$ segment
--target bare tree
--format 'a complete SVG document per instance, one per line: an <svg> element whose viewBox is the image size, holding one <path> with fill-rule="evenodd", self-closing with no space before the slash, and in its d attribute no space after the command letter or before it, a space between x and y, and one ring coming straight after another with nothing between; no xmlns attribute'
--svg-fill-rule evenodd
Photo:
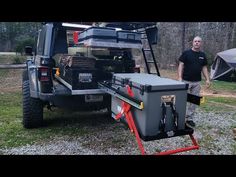
<svg viewBox="0 0 236 177"><path fill-rule="evenodd" d="M185 34L186 26L186 22L183 22L182 25L182 53L185 49Z"/></svg>

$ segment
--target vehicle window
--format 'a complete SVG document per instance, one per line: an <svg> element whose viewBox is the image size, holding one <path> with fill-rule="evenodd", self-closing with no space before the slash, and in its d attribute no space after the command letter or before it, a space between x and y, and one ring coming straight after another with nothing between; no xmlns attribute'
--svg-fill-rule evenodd
<svg viewBox="0 0 236 177"><path fill-rule="evenodd" d="M67 39L66 30L63 28L58 28L60 29L56 29L54 32L55 37L53 49L53 55L55 55L59 53L64 54L68 54L68 48Z"/></svg>
<svg viewBox="0 0 236 177"><path fill-rule="evenodd" d="M46 34L46 28L45 27L43 28L42 29L39 34L39 37L37 47L37 54L39 55L43 55L44 50L44 46Z"/></svg>

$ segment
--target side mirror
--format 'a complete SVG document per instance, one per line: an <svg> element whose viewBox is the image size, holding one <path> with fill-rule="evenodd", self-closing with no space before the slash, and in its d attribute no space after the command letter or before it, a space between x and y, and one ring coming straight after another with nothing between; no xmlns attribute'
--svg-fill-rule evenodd
<svg viewBox="0 0 236 177"><path fill-rule="evenodd" d="M30 46L25 46L25 54L28 55L32 56L33 54L33 48Z"/></svg>
<svg viewBox="0 0 236 177"><path fill-rule="evenodd" d="M147 37L151 45L152 44L153 46L153 44L157 44L157 42L158 36L157 38L158 34L158 30L157 27L152 27L154 28L150 28L146 29L146 31Z"/></svg>

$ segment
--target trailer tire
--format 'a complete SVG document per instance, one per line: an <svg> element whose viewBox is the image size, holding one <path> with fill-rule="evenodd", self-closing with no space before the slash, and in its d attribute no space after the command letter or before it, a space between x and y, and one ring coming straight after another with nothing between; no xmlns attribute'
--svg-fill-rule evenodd
<svg viewBox="0 0 236 177"><path fill-rule="evenodd" d="M28 74L27 70L23 70L22 77L22 83L27 80L29 80Z"/></svg>
<svg viewBox="0 0 236 177"><path fill-rule="evenodd" d="M22 77L23 83L22 81L22 85L23 101L22 99L23 105L23 124L24 128L36 128L42 126L43 122L43 102L39 99L34 98L30 97L30 89L29 84L28 75L27 71L24 71Z"/></svg>

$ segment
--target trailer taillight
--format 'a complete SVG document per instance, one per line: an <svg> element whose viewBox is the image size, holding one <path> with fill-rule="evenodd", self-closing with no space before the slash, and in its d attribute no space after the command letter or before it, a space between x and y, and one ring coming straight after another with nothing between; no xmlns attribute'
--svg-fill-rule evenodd
<svg viewBox="0 0 236 177"><path fill-rule="evenodd" d="M74 31L73 36L73 38L74 44L78 44L79 34L79 32L78 31Z"/></svg>
<svg viewBox="0 0 236 177"><path fill-rule="evenodd" d="M40 67L38 70L38 75L39 81L49 81L50 79L50 72L49 68L45 67Z"/></svg>

